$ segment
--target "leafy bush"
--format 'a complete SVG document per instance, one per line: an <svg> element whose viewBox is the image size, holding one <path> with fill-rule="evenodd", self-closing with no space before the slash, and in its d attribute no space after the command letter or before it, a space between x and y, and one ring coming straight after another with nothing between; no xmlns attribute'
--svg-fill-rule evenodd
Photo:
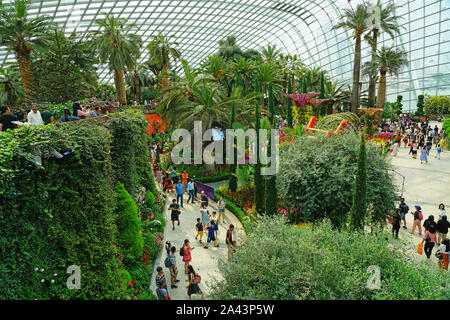
<svg viewBox="0 0 450 320"><path fill-rule="evenodd" d="M119 231L119 240L124 256L124 262L128 264L138 259L142 251L143 245L143 241L141 231L141 222L137 213L138 209L133 199L121 183L119 183L116 188L117 196L117 205L116 209L117 215L117 227Z"/></svg>
<svg viewBox="0 0 450 320"><path fill-rule="evenodd" d="M255 225L252 233L248 235L245 243L237 249L232 262L219 264L219 268L224 278L213 283L210 295L212 299L230 300L234 299L245 300L295 300L300 299L325 300L364 300L381 299L398 300L421 299L450 299L449 292L442 288L450 283L450 273L440 272L425 265L409 261L402 248L395 250L390 249L385 234L377 235L344 230L338 233L329 222L323 222L312 227L299 228L288 224L284 217L264 217ZM367 282L370 275L367 271L369 266L379 266L381 274L381 289L371 290L367 288Z"/></svg>
<svg viewBox="0 0 450 320"><path fill-rule="evenodd" d="M311 139L307 137L298 137L294 144L280 154L280 165L277 183L280 197L285 202L301 208L300 221L311 222L326 218L330 219L334 225L339 226L346 222L352 203L352 192L355 179L359 140L356 134L349 132L326 139ZM394 204L394 194L395 188L391 177L387 171L390 167L381 154L378 148L372 144L367 144L367 199L368 211L373 217L375 221L380 221L389 214Z"/></svg>
<svg viewBox="0 0 450 320"><path fill-rule="evenodd" d="M427 95L424 102L425 112L427 115L434 114L444 114L448 113L448 109L450 105L450 96L429 96Z"/></svg>
<svg viewBox="0 0 450 320"><path fill-rule="evenodd" d="M1 231L0 244L0 299L116 299L124 296L120 284L119 270L121 266L117 241L114 211L115 202L114 191L111 182L111 160L109 156L111 139L111 133L103 127L87 122L77 124L52 125L44 127L24 128L8 132L0 136L0 227ZM82 277L81 290L69 290L66 285L67 276L66 271L70 265L80 266ZM51 147L60 152L64 148L73 150L70 154L59 160L53 157L47 146ZM33 146L41 149L42 166L34 165Z"/></svg>

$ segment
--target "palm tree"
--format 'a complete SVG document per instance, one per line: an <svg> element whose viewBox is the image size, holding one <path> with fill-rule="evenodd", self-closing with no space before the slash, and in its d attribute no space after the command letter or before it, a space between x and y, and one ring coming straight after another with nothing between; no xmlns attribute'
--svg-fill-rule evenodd
<svg viewBox="0 0 450 320"><path fill-rule="evenodd" d="M370 31L371 32L366 35L366 39L371 46L372 53L370 65L370 69L366 67L366 74L368 75L369 79L368 97L369 107L375 107L375 97L376 87L377 69L375 65L378 38L381 31L386 33L393 39L395 35L400 33L400 27L398 23L400 17L395 15L395 11L398 6L392 1L385 5L382 4L380 0L378 0L376 6L380 11L380 24L378 25L374 23Z"/></svg>
<svg viewBox="0 0 450 320"><path fill-rule="evenodd" d="M270 44L266 47L268 48L263 48L262 52L263 61L264 63L275 64L279 63L280 56L280 52L276 47L275 45L271 46Z"/></svg>
<svg viewBox="0 0 450 320"><path fill-rule="evenodd" d="M33 85L34 79L31 60L31 52L34 50L44 50L46 33L50 25L49 18L45 16L41 16L34 18L28 17L28 10L29 0L16 0L12 3L2 5L0 0L0 45L7 47L15 52L19 66L23 86L25 93L25 101L30 101L34 94L34 87Z"/></svg>
<svg viewBox="0 0 450 320"><path fill-rule="evenodd" d="M167 74L169 69L172 65L171 60L175 61L181 58L181 52L175 47L179 44L176 42L172 42L171 39L174 36L166 36L161 33L155 36L153 40L148 44L147 48L149 51L150 56L149 60L150 64L156 65L161 72L159 75L162 76L162 80L160 84L160 88L164 91L168 89L169 85L169 79L166 74Z"/></svg>
<svg viewBox="0 0 450 320"><path fill-rule="evenodd" d="M126 75L126 82L134 96L134 100L135 100L137 104L141 104L141 87L148 87L156 84L156 79L152 74L148 62L141 63L140 64L136 58L136 62Z"/></svg>
<svg viewBox="0 0 450 320"><path fill-rule="evenodd" d="M355 53L354 57L353 78L352 92L351 107L351 112L356 112L359 106L359 84L360 80L361 58L361 38L363 34L367 29L366 21L368 17L367 9L368 5L365 3L361 4L358 4L356 10L352 9L344 9L343 17L345 20L333 26L332 30L341 28L348 30L352 30L355 40Z"/></svg>
<svg viewBox="0 0 450 320"><path fill-rule="evenodd" d="M407 65L407 53L397 48L388 48L384 47L377 52L375 63L378 67L380 73L380 77L376 105L377 108L384 108L386 97L386 74L397 76L402 68Z"/></svg>
<svg viewBox="0 0 450 320"><path fill-rule="evenodd" d="M128 24L126 19L115 18L111 13L103 13L105 19L96 19L95 22L100 26L100 30L96 30L92 34L94 38L93 42L99 54L100 62L109 66L110 70L114 72L114 80L119 102L122 105L127 105L124 75L124 68L131 68L135 63L135 58L139 55L142 42L141 37L133 33L136 24Z"/></svg>
<svg viewBox="0 0 450 320"><path fill-rule="evenodd" d="M21 82L20 73L19 69L17 65L9 65L4 68L0 68L0 104L5 104L11 107L17 104L17 103L24 93L23 87Z"/></svg>

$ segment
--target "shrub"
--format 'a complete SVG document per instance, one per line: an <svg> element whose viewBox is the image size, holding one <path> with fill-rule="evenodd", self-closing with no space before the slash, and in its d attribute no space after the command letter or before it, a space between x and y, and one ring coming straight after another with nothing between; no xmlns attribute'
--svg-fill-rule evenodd
<svg viewBox="0 0 450 320"><path fill-rule="evenodd" d="M364 233L357 233L346 230L337 233L327 221L311 227L298 228L288 224L284 217L264 217L255 225L252 233L248 235L245 243L237 249L232 262L219 264L219 269L224 277L211 285L210 298L224 300L295 300L300 299L325 300L363 300L382 299L398 300L421 299L449 299L449 293L443 289L449 282L450 277L448 273L441 272L419 263L409 262L403 250L390 250L385 234L376 235ZM369 275L367 271L369 266L379 266L381 274L381 288L377 290L369 290L366 285Z"/></svg>
<svg viewBox="0 0 450 320"><path fill-rule="evenodd" d="M429 115L432 114L444 114L448 113L448 108L450 104L450 97L448 96L429 96L427 95L424 102L425 112L425 114Z"/></svg>
<svg viewBox="0 0 450 320"><path fill-rule="evenodd" d="M350 132L326 139L311 139L307 137L298 137L294 144L280 154L280 165L277 184L282 201L301 208L301 222L312 222L325 218L330 219L334 225L339 226L346 222L352 203L352 192L355 179L359 140L356 134ZM389 214L394 204L394 195L395 187L387 170L391 167L380 154L380 150L374 144L367 144L367 202L369 215L373 215L375 221L380 221Z"/></svg>
<svg viewBox="0 0 450 320"><path fill-rule="evenodd" d="M127 265L138 259L142 251L143 245L143 241L141 231L141 222L137 213L138 209L132 197L125 188L123 184L119 183L116 188L117 196L117 205L116 209L117 215L117 222L116 222L119 232L119 240L124 256L124 261Z"/></svg>
<svg viewBox="0 0 450 320"><path fill-rule="evenodd" d="M111 182L111 160L109 156L111 137L110 132L104 128L88 122L76 124L52 125L44 127L23 128L0 135L0 244L0 299L22 299L26 300L41 299L118 299L126 293L120 288L119 270L121 266L117 241L114 211L115 202L114 191ZM82 277L81 290L69 290L66 285L67 276L66 271L70 265L80 266ZM59 152L64 148L72 150L71 154L59 160L53 157L48 150L49 145ZM43 166L38 166L33 163L32 145L40 147Z"/></svg>
<svg viewBox="0 0 450 320"><path fill-rule="evenodd" d="M340 124L343 120L347 120L348 122L347 128L349 128L352 130L359 130L361 123L360 118L354 113L348 112L339 113L328 115L319 120L316 127L323 130L336 130Z"/></svg>

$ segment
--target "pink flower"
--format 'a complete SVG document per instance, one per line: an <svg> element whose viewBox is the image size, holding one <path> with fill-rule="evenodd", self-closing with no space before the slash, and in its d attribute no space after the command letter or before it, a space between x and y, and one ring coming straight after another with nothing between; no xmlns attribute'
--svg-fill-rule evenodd
<svg viewBox="0 0 450 320"><path fill-rule="evenodd" d="M128 284L131 288L132 284L130 281Z"/></svg>

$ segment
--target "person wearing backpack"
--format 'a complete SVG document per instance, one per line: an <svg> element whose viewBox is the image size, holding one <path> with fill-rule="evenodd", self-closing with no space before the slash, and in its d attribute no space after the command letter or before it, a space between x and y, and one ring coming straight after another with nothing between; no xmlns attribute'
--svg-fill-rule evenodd
<svg viewBox="0 0 450 320"><path fill-rule="evenodd" d="M410 233L410 234L414 234L415 228L418 227L419 231L419 235L422 235L422 231L421 222L423 220L423 216L421 211L421 207L417 205L415 207L416 211L413 213L412 213L414 217L414 221L413 225L412 230Z"/></svg>
<svg viewBox="0 0 450 320"><path fill-rule="evenodd" d="M403 221L403 228L406 229L407 229L406 222L406 215L409 211L409 207L407 205L404 201L406 201L402 198L401 197L401 202L399 206L400 212L401 221Z"/></svg>
<svg viewBox="0 0 450 320"><path fill-rule="evenodd" d="M188 296L190 301L191 299L191 295L194 294L201 294L201 298L202 300L204 296L199 286L199 284L201 281L201 277L195 272L193 267L190 264L188 267L188 276L189 282L187 286L186 287L188 290Z"/></svg>
<svg viewBox="0 0 450 320"><path fill-rule="evenodd" d="M176 279L177 277L178 272L176 266L176 258L174 254L176 251L176 247L172 246L170 249L170 252L168 257L170 266L168 267L170 271L171 275L171 288L176 288L178 287L174 284L177 282L179 282L180 281Z"/></svg>
<svg viewBox="0 0 450 320"><path fill-rule="evenodd" d="M189 244L189 240L187 239L185 239L184 244L181 250L180 251L180 255L182 256L182 260L185 264L185 274L188 274L188 267L192 259L191 255L191 251L195 248L191 248Z"/></svg>
<svg viewBox="0 0 450 320"><path fill-rule="evenodd" d="M441 218L437 223L438 242L439 243L440 243L447 238L448 229L450 228L450 224L447 219L447 216L443 215Z"/></svg>
<svg viewBox="0 0 450 320"><path fill-rule="evenodd" d="M400 223L401 219L400 214L400 209L396 209L396 210L393 216L392 223L392 231L394 239L398 239L398 235L400 228Z"/></svg>
<svg viewBox="0 0 450 320"><path fill-rule="evenodd" d="M434 217L431 215L424 224L425 229L426 231L424 235L423 239L421 243L423 244L425 241L424 250L428 260L429 260L434 246L437 241L436 228L436 224L434 221Z"/></svg>

